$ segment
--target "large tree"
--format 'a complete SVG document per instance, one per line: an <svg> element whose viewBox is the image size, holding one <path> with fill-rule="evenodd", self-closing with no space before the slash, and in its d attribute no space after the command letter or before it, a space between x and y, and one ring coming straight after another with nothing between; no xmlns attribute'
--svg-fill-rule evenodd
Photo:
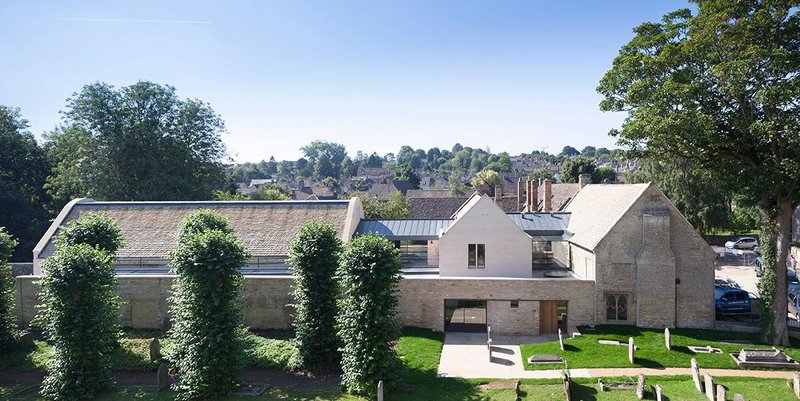
<svg viewBox="0 0 800 401"><path fill-rule="evenodd" d="M301 150L308 161L315 169L314 173L322 177L331 176L329 177L340 178L341 165L347 155L344 145L331 142L317 140L305 146L301 147ZM322 170L320 170L320 163L322 163ZM299 165L297 169L303 169Z"/></svg>
<svg viewBox="0 0 800 401"><path fill-rule="evenodd" d="M796 0L770 1L746 0L694 1L698 10L694 15L688 8L667 14L660 23L644 23L634 29L635 37L622 47L611 68L601 80L598 90L604 97L600 107L605 111L625 111L628 115L620 130L612 131L621 143L641 155L659 158L683 157L717 174L735 180L741 192L750 196L757 202L765 217L764 234L775 241L775 257L763 259L768 271L763 281L775 283L774 294L766 294L764 302L771 310L772 323L764 330L764 338L776 344L787 344L786 259L789 248L791 215L797 205L800 186L800 26L800 3Z"/></svg>
<svg viewBox="0 0 800 401"><path fill-rule="evenodd" d="M108 200L208 200L223 181L222 161L226 151L220 135L224 132L224 123L208 104L196 99L180 99L173 87L143 81L118 89L103 83L89 84L69 99L64 114L64 126L49 135L47 146L54 158L53 174L48 181L48 191L59 199L86 196Z"/></svg>
<svg viewBox="0 0 800 401"><path fill-rule="evenodd" d="M48 215L43 206L48 200L43 188L49 168L45 154L39 146L31 133L27 131L28 122L20 116L19 110L0 105L0 226L4 226L21 243L10 260L30 261L32 249L48 226Z"/></svg>

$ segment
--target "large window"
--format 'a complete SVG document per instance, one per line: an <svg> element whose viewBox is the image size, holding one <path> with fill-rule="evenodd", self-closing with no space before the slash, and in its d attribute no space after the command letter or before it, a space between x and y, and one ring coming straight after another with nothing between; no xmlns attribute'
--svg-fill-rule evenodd
<svg viewBox="0 0 800 401"><path fill-rule="evenodd" d="M485 269L485 244L468 244L468 269Z"/></svg>
<svg viewBox="0 0 800 401"><path fill-rule="evenodd" d="M606 294L606 300L607 320L620 321L628 321L628 294Z"/></svg>

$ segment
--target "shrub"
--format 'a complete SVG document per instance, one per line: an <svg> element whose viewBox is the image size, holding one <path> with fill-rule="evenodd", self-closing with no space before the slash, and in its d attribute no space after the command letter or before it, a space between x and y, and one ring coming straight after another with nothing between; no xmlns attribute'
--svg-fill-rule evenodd
<svg viewBox="0 0 800 401"><path fill-rule="evenodd" d="M7 263L18 243L18 241L2 227L0 227L0 352L10 348L17 342L18 334L14 312L14 302L13 298L14 284L11 268Z"/></svg>
<svg viewBox="0 0 800 401"><path fill-rule="evenodd" d="M44 273L40 283L42 290L40 294L42 303L37 319L41 322L47 339L53 346L55 353L50 373L44 380L41 391L44 396L59 400L91 399L98 391L111 385L111 356L117 348L121 332L118 326L118 297L113 294L116 283L113 259L107 252L87 244L59 245L56 253L45 261L43 268Z"/></svg>
<svg viewBox="0 0 800 401"><path fill-rule="evenodd" d="M122 235L120 230L114 221L106 213L93 213L71 222L61 228L56 240L56 246L66 246L78 244L88 244L94 247L97 247L113 255L122 245Z"/></svg>
<svg viewBox="0 0 800 401"><path fill-rule="evenodd" d="M338 293L338 288L335 277L341 245L336 229L329 223L312 221L303 226L298 232L290 247L290 258L294 275L293 294L296 301L293 322L295 333L295 344L298 349L298 359L294 365L308 367L320 363L338 363L338 343L335 327L337 309L336 300Z"/></svg>
<svg viewBox="0 0 800 401"><path fill-rule="evenodd" d="M298 350L291 341L271 338L266 338L256 335L250 334L246 336L244 341L245 345L244 358L242 362L243 366L265 369L280 369L289 370L295 367L294 363L298 360L297 354Z"/></svg>
<svg viewBox="0 0 800 401"><path fill-rule="evenodd" d="M214 398L228 393L238 385L241 370L244 330L241 324L242 316L237 299L241 291L242 277L239 271L249 257L243 243L239 241L223 217L209 211L199 211L189 216L182 225L177 248L171 254L171 265L177 275L171 299L174 325L170 331L170 336L174 342L170 357L181 375L181 381L174 386L179 400L190 400Z"/></svg>
<svg viewBox="0 0 800 401"><path fill-rule="evenodd" d="M370 395L375 395L377 382L382 379L388 384L395 378L398 364L390 344L399 337L399 321L397 315L398 298L396 293L401 274L401 264L398 251L391 242L381 237L369 235L356 237L345 250L342 255L337 276L343 291L337 320L340 326L339 335L342 342L342 383L348 392Z"/></svg>

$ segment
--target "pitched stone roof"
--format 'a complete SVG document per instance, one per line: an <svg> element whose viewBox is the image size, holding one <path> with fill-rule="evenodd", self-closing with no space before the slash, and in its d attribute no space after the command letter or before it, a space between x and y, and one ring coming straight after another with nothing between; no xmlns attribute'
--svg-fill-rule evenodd
<svg viewBox="0 0 800 401"><path fill-rule="evenodd" d="M429 190L415 189L411 189L406 192L406 196L408 199L417 198L451 198L452 196L449 190Z"/></svg>
<svg viewBox="0 0 800 401"><path fill-rule="evenodd" d="M464 203L469 198L465 197L451 197L447 198L408 198L409 208L409 219L449 219Z"/></svg>
<svg viewBox="0 0 800 401"><path fill-rule="evenodd" d="M341 233L347 221L349 201L340 201L252 201L230 202L105 202L83 201L75 204L64 219L65 223L91 213L104 212L116 221L122 232L125 243L118 253L118 258L166 258L176 246L176 234L180 223L189 213L201 209L212 209L226 217L253 257L270 256L284 256L288 254L289 243L301 226L313 219L330 222ZM54 251L52 242L49 237L40 257L47 257Z"/></svg>
<svg viewBox="0 0 800 401"><path fill-rule="evenodd" d="M554 211L563 211L566 206L577 194L581 189L579 183L559 183L551 185L552 195L552 207ZM541 197L543 193L541 187L539 191Z"/></svg>
<svg viewBox="0 0 800 401"><path fill-rule="evenodd" d="M571 212L568 229L573 235L569 241L592 251L596 246L614 226L631 206L638 200L651 184L589 184L582 189L569 204L564 211Z"/></svg>

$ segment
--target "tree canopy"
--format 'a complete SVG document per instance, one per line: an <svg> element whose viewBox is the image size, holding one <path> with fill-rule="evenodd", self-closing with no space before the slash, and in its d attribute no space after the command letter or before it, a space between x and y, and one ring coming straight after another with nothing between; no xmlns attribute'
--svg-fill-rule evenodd
<svg viewBox="0 0 800 401"><path fill-rule="evenodd" d="M611 132L637 156L660 158L681 157L724 177L735 177L738 190L758 203L766 218L764 230L772 232L764 237L776 239L776 260L763 260L768 269L775 268L775 274L766 276L776 282L774 298L765 303L775 317L773 326L764 332L766 339L782 344L789 344L786 329L786 261L790 237L791 215L797 204L800 187L800 24L800 2L793 0L768 1L696 0L697 13L684 9L666 14L660 23L648 22L634 28L635 37L622 47L611 68L603 77L597 89L604 98L600 104L601 110L626 112L627 116L621 128Z"/></svg>
<svg viewBox="0 0 800 401"><path fill-rule="evenodd" d="M47 136L47 145L54 162L53 174L48 180L48 192L61 201L71 198L85 196L106 200L203 200L212 198L212 192L220 186L223 176L221 163L226 151L220 136L224 133L224 122L208 104L196 99L180 100L174 87L141 81L118 89L108 84L98 83L87 85L68 100L64 114L64 125Z"/></svg>

